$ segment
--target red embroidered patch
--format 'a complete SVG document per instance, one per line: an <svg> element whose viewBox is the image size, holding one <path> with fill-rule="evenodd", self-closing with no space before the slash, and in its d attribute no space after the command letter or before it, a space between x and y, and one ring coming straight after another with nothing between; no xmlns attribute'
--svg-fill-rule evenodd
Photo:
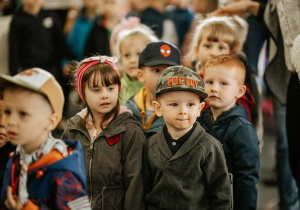
<svg viewBox="0 0 300 210"><path fill-rule="evenodd" d="M112 146L118 142L120 138L120 135L118 135L108 138L106 138L107 142L110 146Z"/></svg>

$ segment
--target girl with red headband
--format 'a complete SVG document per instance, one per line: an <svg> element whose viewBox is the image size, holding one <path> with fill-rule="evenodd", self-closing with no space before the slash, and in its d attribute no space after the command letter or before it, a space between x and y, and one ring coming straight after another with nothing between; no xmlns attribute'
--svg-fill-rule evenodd
<svg viewBox="0 0 300 210"><path fill-rule="evenodd" d="M87 191L93 209L144 209L144 198L142 176L142 154L145 143L144 136L138 123L127 108L119 105L119 95L121 90L121 86L119 72L115 64L117 60L116 58L104 56L96 56L85 59L79 63L76 72L76 82L79 95L86 107L68 121L67 126L63 134L62 138L79 140L83 147L87 180Z"/></svg>

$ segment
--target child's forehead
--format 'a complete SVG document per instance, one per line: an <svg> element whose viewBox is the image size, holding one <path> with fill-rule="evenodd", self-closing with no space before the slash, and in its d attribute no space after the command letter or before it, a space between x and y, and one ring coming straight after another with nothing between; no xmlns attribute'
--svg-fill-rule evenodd
<svg viewBox="0 0 300 210"><path fill-rule="evenodd" d="M200 99L199 95L193 92L189 91L172 91L170 92L162 93L162 95L158 97L160 98L158 99L162 99L166 101L173 101L184 102L188 102L196 100L200 100Z"/></svg>

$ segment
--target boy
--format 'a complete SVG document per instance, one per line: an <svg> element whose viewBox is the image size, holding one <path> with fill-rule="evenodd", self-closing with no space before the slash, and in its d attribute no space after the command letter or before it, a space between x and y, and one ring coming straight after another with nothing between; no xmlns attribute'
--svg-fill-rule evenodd
<svg viewBox="0 0 300 210"><path fill-rule="evenodd" d="M8 140L6 134L6 130L4 124L4 115L3 117L4 112L3 107L3 103L2 94L0 94L0 189L2 189L2 185L5 171L7 162L8 162L10 155L15 151L16 147L16 146L11 144Z"/></svg>
<svg viewBox="0 0 300 210"><path fill-rule="evenodd" d="M167 42L163 41L158 41L156 42L151 42L144 48L139 57L139 60L137 76L140 82L144 83L144 87L137 94L132 97L126 102L125 106L132 111L134 116L140 124L143 132L146 138L147 139L160 130L164 123L164 119L156 116L152 103L155 99L154 90L155 92L155 86L159 77L166 68L170 66L180 65L181 57L179 49L173 45Z"/></svg>
<svg viewBox="0 0 300 210"><path fill-rule="evenodd" d="M47 71L37 68L33 68L22 72L12 77L4 74L0 74L0 83L1 89L4 89L3 95L4 105L4 122L8 139L13 145L17 145L16 154L9 159L4 177L3 186L1 196L5 206L9 209L60 209L64 208L69 209L73 209L79 206L89 208L89 202L85 192L86 184L86 179L81 145L76 141L63 141L52 137L51 132L57 125L61 119L64 102L64 97L61 87L52 75Z"/></svg>
<svg viewBox="0 0 300 210"><path fill-rule="evenodd" d="M183 66L174 66L166 69L158 81L155 91L156 99L153 103L157 116L164 118L166 125L156 134L151 137L147 143L147 148L145 162L145 183L146 203L147 209L230 209L230 197L231 199L230 181L226 166L225 159L221 144L211 136L206 133L196 120L197 116L199 116L204 104L203 100L208 96L204 91L204 83L200 76L195 72Z"/></svg>
<svg viewBox="0 0 300 210"><path fill-rule="evenodd" d="M260 154L257 135L254 128L248 119L246 109L241 105L236 103L237 99L243 96L246 90L244 83L245 77L245 66L236 56L230 55L219 55L207 61L203 70L205 86L205 91L209 94L205 101L211 106L203 113L198 120L205 130L214 137L220 141L223 146L228 170L233 176L233 187L234 209L256 209L257 199L257 190L256 185L258 181L258 176L260 164Z"/></svg>

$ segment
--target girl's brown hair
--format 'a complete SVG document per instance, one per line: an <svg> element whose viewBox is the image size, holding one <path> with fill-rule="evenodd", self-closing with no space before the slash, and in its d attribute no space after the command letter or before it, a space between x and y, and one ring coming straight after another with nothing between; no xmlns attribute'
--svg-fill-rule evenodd
<svg viewBox="0 0 300 210"><path fill-rule="evenodd" d="M121 84L119 75L116 69L110 65L106 63L99 63L94 65L87 69L83 76L82 81L82 91L84 99L85 99L85 89L86 85L96 87L101 85L106 87L117 84L119 88L119 95L120 93L120 88ZM113 120L117 117L119 113L120 107L119 101L118 100L116 105L111 111L106 114L103 120L101 125L101 129L104 129L102 124L112 116L114 115ZM92 114L88 104L86 104L87 112L86 116L84 118L82 124L83 122L83 125L91 113ZM80 65L79 67L76 69L79 69ZM76 76L76 71L75 74Z"/></svg>

